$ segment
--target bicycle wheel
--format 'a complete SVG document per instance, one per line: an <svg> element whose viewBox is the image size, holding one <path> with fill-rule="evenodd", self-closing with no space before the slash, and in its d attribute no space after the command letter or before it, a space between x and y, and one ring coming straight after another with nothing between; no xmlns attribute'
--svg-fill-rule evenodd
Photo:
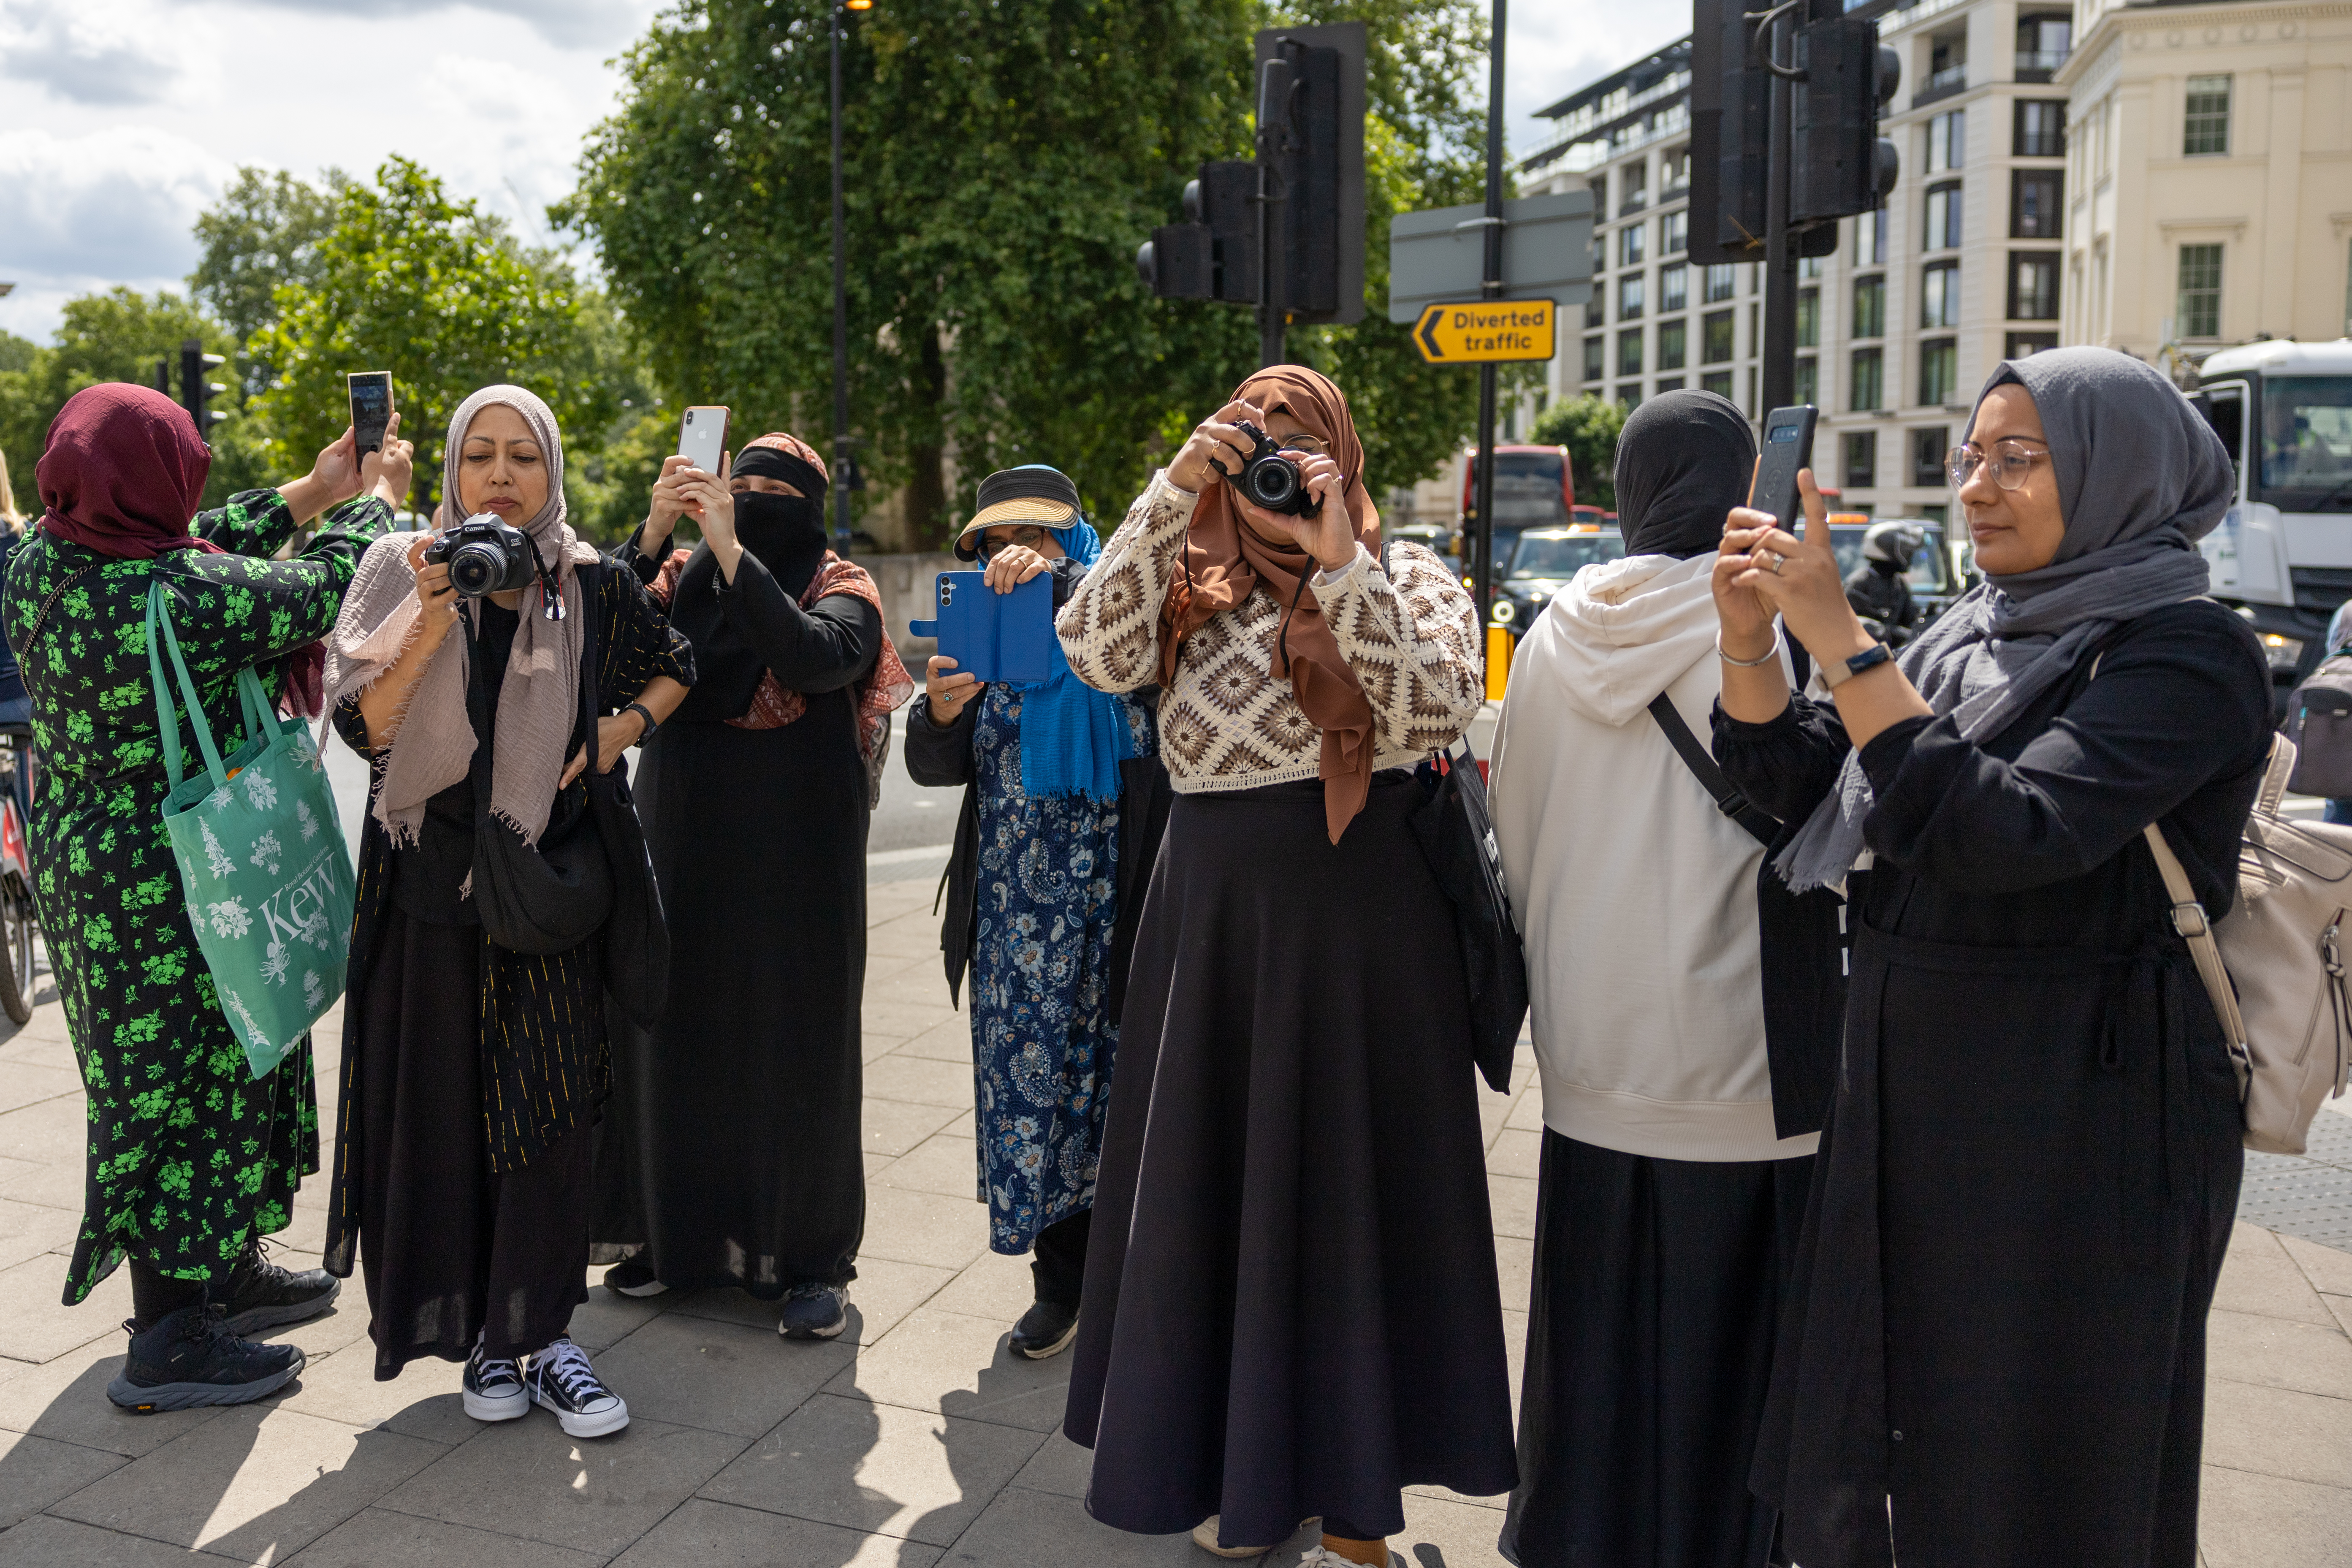
<svg viewBox="0 0 2352 1568"><path fill-rule="evenodd" d="M27 895L13 886L0 885L0 1008L17 1025L28 1021L33 1008L36 972L31 900Z"/></svg>

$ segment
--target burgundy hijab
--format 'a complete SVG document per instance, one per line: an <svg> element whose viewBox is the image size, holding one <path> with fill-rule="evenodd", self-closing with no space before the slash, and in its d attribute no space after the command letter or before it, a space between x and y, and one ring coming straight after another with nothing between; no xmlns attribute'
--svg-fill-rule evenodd
<svg viewBox="0 0 2352 1568"><path fill-rule="evenodd" d="M46 509L40 526L52 534L116 559L151 560L177 548L222 554L221 547L189 531L209 472L212 455L186 412L162 393L128 384L108 383L88 387L70 397L52 423L36 473L38 492ZM288 700L299 711L315 717L321 707L323 649L312 643L280 660Z"/></svg>

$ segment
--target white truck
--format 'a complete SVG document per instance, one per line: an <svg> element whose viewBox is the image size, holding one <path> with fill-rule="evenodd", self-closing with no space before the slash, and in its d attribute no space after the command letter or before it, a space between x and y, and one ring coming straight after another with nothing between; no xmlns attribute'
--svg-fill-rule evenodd
<svg viewBox="0 0 2352 1568"><path fill-rule="evenodd" d="M2331 616L2352 595L2352 338L2330 342L2261 342L2214 353L2202 363L2198 402L2230 451L2236 471L2236 496L2221 525L2202 542L2215 597L2239 610L2263 639L2281 698L2329 651L2321 646Z"/></svg>

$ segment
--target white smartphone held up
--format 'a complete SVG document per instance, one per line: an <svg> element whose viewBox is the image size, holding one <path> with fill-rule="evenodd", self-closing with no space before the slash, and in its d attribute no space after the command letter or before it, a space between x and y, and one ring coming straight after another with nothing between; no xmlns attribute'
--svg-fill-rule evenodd
<svg viewBox="0 0 2352 1568"><path fill-rule="evenodd" d="M726 405L693 405L684 410L677 455L688 458L697 468L717 477L722 455L727 449L730 411Z"/></svg>

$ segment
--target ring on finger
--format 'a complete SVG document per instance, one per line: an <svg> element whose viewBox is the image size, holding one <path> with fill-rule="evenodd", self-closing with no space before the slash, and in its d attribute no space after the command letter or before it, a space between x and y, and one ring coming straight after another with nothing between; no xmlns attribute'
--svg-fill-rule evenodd
<svg viewBox="0 0 2352 1568"><path fill-rule="evenodd" d="M1765 568L1777 576L1782 574L1785 563L1785 557L1776 552L1766 551L1761 551L1758 552Z"/></svg>

